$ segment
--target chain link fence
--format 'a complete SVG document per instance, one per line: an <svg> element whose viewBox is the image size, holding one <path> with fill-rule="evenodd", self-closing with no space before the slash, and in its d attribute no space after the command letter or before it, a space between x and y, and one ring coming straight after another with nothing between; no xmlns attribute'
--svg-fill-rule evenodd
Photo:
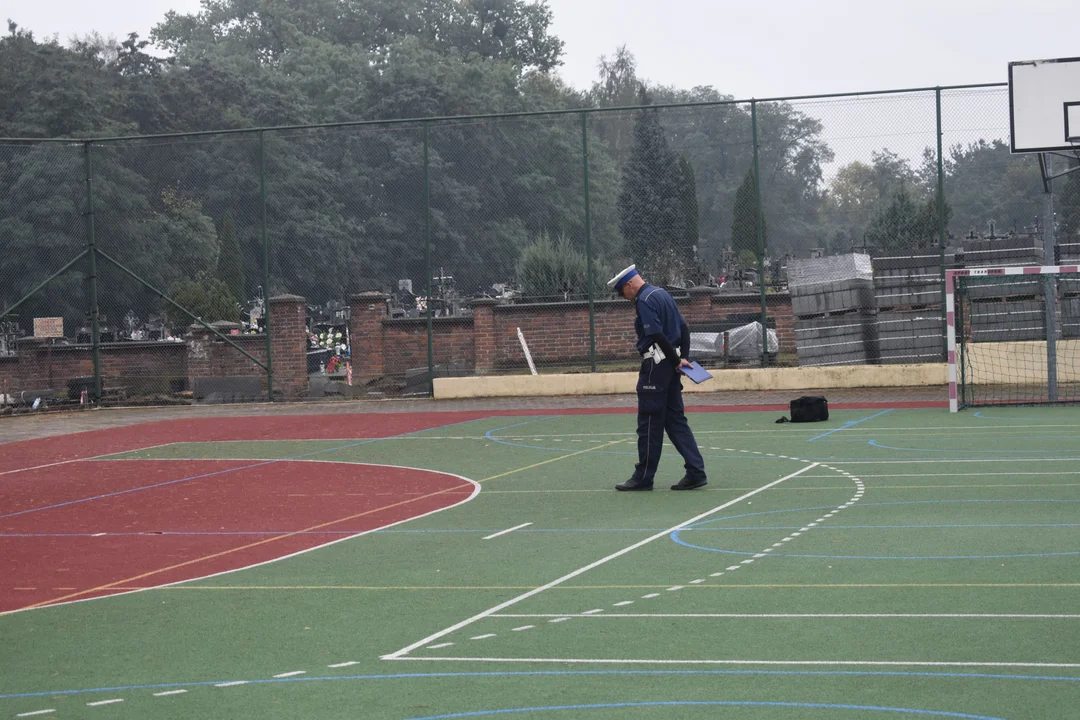
<svg viewBox="0 0 1080 720"><path fill-rule="evenodd" d="M256 400L277 397L368 397L429 394L435 377L508 373L594 372L635 368L632 308L604 287L611 274L634 262L648 281L671 290L691 327L693 354L712 368L942 362L944 350L943 280L945 268L1066 262L1080 257L1080 173L1056 182L1052 217L1037 158L1010 155L1007 87L972 86L845 96L581 110L511 116L456 118L89 141L3 141L0 147L0 257L0 406L40 403L152 403ZM1053 258L1043 252L1046 234L1052 234Z"/></svg>

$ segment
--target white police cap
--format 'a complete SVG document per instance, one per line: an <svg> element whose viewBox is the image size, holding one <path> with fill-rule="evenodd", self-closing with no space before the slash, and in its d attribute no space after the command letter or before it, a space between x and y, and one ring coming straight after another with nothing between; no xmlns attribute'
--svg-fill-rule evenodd
<svg viewBox="0 0 1080 720"><path fill-rule="evenodd" d="M620 290L622 286L626 282L632 277L638 274L635 265L630 265L607 282L607 286L612 288L616 291Z"/></svg>

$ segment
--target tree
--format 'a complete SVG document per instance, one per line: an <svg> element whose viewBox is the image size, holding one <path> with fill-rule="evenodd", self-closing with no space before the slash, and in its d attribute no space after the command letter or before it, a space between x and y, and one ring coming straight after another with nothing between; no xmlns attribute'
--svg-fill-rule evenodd
<svg viewBox="0 0 1080 720"><path fill-rule="evenodd" d="M217 269L217 277L224 282L233 298L240 299L247 297L246 285L240 246L236 233L236 224L233 216L230 212L225 218L219 238L220 242L220 251Z"/></svg>
<svg viewBox="0 0 1080 720"><path fill-rule="evenodd" d="M532 298L549 298L572 299L586 296L589 288L587 258L565 235L554 241L546 234L541 234L523 250L517 269L518 280L525 296ZM603 292L606 277L601 280L601 273L594 266L593 291L595 295Z"/></svg>
<svg viewBox="0 0 1080 720"><path fill-rule="evenodd" d="M918 174L912 170L908 161L888 149L871 152L871 163L854 161L839 168L829 185L823 213L829 228L829 236L825 244L838 251L849 251L851 246L869 242L865 236L872 220L894 197L901 187L910 196L914 187L918 202L932 195L936 187L926 184L929 180L921 170Z"/></svg>
<svg viewBox="0 0 1080 720"><path fill-rule="evenodd" d="M239 317L239 311L236 300L230 293L225 283L206 272L200 272L196 278L178 280L169 287L168 294L171 299L206 323L221 321L236 321ZM195 322L188 314L179 310L175 306L169 305L165 316L173 329L180 329Z"/></svg>
<svg viewBox="0 0 1080 720"><path fill-rule="evenodd" d="M956 211L952 218L951 226L956 235L962 236L973 230L986 228L988 222L993 221L998 228L1018 231L1033 230L1042 214L1042 185L1038 163L1031 157L1011 154L1008 144L999 140L980 140L964 146L956 145L950 148L944 162L946 195Z"/></svg>
<svg viewBox="0 0 1080 720"><path fill-rule="evenodd" d="M670 283L679 280L692 258L685 253L687 234L692 231L687 220L691 208L687 208L685 185L688 180L679 164L678 157L669 147L656 110L639 111L634 128L634 144L624 170L619 198L619 226L625 242L625 252L658 283Z"/></svg>
<svg viewBox="0 0 1080 720"><path fill-rule="evenodd" d="M758 205L753 171L749 170L746 174L735 196L731 232L731 247L740 265L745 268L748 264L756 267L759 256L758 223L760 222L764 247L769 248L764 214Z"/></svg>
<svg viewBox="0 0 1080 720"><path fill-rule="evenodd" d="M906 253L915 252L939 245L939 218L936 198L932 197L917 202L905 185L901 185L893 194L889 204L877 211L871 221L866 231L866 241L875 251ZM946 226L952 209L946 204Z"/></svg>

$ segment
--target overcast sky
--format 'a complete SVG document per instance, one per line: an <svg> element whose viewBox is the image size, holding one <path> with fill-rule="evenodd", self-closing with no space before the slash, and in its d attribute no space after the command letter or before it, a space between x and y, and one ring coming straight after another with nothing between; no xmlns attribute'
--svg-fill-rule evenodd
<svg viewBox="0 0 1080 720"><path fill-rule="evenodd" d="M685 88L705 84L741 99L970 83L1005 82L1008 61L1080 56L1076 0L776 0L754 3L735 3L722 0L548 0L555 16L554 32L567 43L563 75L571 84L584 89L595 79L597 59L625 43L638 59L640 75L653 82ZM134 30L143 35L170 9L188 13L198 9L198 0L46 0L42 2L0 0L0 18L10 18L42 38L58 33L61 40L93 30L120 38Z"/></svg>

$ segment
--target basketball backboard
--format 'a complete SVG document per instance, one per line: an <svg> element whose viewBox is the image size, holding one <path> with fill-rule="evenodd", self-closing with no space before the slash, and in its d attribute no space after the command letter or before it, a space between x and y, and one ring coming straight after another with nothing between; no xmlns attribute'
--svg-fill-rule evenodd
<svg viewBox="0 0 1080 720"><path fill-rule="evenodd" d="M1009 63L1009 93L1011 152L1016 153L1038 153L1073 150L1076 146L1069 139L1080 135L1080 58L1061 59L1015 62Z"/></svg>

